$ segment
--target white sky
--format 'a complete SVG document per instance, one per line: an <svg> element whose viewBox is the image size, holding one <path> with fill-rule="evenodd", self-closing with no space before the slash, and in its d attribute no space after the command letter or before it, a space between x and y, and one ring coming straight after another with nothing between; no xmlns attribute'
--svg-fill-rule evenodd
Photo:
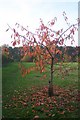
<svg viewBox="0 0 80 120"><path fill-rule="evenodd" d="M76 23L76 19L78 18L78 0L61 0L63 1L55 0L0 0L0 45L4 44L8 44L11 45L11 40L12 42L11 36L11 32L5 32L7 28L8 28L7 23L11 26L13 27L16 22L20 23L20 24L25 26L26 28L27 24L32 31L34 31L37 27L38 29L39 23L39 19L42 18L44 22L44 23L48 23L47 22L55 17L57 17L57 22L55 26L56 26L55 29L60 29L64 27L65 26L65 22L63 18L62 13L64 11L66 12L68 17L70 21L68 22L72 23ZM77 42L78 38L76 34L76 40L75 45L77 45ZM54 2L55 1L57 2Z"/></svg>

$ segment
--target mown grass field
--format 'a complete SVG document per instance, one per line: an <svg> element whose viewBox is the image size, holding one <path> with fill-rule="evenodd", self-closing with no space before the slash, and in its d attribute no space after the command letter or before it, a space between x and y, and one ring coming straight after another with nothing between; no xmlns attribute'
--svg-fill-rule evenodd
<svg viewBox="0 0 80 120"><path fill-rule="evenodd" d="M64 79L60 72L61 71L56 70L54 73L54 76L53 85L56 93L58 93L58 96L53 96L52 98L48 97L48 81L50 78L50 73L47 67L47 71L46 73L47 77L42 79L41 80L42 75L38 71L32 72L24 77L21 76L19 66L18 68L18 63L16 63L15 62L7 65L2 68L2 84L3 102L2 106L3 106L2 112L3 114L3 118L27 118L32 120L34 118L42 118L46 119L50 117L51 118L67 118L65 117L73 118L77 118L78 116L77 99L78 81L78 63L70 63L64 64L63 68L69 70L70 67L71 69L66 76L65 74L64 77L65 75ZM35 64L31 63L22 63L26 66L25 67L33 66ZM55 69L56 69L60 66L58 65L59 64L55 65ZM60 74L58 74L59 72Z"/></svg>

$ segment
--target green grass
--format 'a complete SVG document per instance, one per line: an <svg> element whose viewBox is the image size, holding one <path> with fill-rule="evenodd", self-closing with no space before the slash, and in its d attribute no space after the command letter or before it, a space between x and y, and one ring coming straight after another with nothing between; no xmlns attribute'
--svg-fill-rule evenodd
<svg viewBox="0 0 80 120"><path fill-rule="evenodd" d="M2 68L2 85L3 101L3 117L11 117L13 118L18 117L22 117L22 118L26 116L27 113L28 115L27 116L31 118L35 115L32 111L32 108L30 107L32 103L28 103L28 107L22 107L20 103L19 103L17 107L11 106L7 107L7 105L17 104L14 102L16 101L12 101L12 97L14 96L19 97L19 96L23 97L20 99L25 99L26 96L30 96L34 91L30 90L33 86L39 88L46 86L48 86L48 81L50 78L50 73L47 67L47 71L46 73L47 77L45 79L41 80L42 74L41 74L37 71L33 72L33 71L29 74L24 77L21 76L19 66L18 68L18 63L17 63L13 62L15 63L10 63L6 66ZM78 64L76 63L67 63L63 65L63 69L65 68L67 69L71 67L72 69L73 70L69 71L68 75L64 77L64 80L62 75L61 77L61 74L59 70L55 71L54 73L54 77L53 84L58 86L62 88L69 89L67 88L71 87L75 89L79 88L78 87ZM34 66L34 64L32 63L22 63L26 66L24 67ZM45 113L38 112L38 115L41 117L46 117ZM55 68L57 68L59 67L58 63L56 66L55 64ZM36 111L39 111L39 109L42 109L38 107ZM74 113L70 116L73 116L74 118ZM57 74L60 73L59 75ZM28 113L27 112L28 110Z"/></svg>
<svg viewBox="0 0 80 120"><path fill-rule="evenodd" d="M26 89L24 88L29 88L36 85L44 85L45 84L46 86L47 82L46 80L44 81L42 81L39 79L42 75L38 72L32 72L24 77L21 77L23 76L19 73L21 72L18 66L18 63L12 63L8 65L9 66L4 67L2 72L2 76L3 80L2 78L3 88L3 92L7 92L5 93L12 91L10 92L14 92L15 88L17 90L21 89L20 90ZM34 65L31 63L25 63L26 68L27 67L32 66Z"/></svg>

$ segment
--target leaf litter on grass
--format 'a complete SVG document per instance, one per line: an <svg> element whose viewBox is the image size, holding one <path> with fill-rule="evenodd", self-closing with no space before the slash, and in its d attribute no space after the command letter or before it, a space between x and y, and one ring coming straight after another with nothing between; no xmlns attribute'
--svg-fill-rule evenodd
<svg viewBox="0 0 80 120"><path fill-rule="evenodd" d="M3 107L6 107L6 109L12 108L11 109L15 108L22 109L20 110L25 109L26 113L25 112L25 117L29 117L31 116L32 118L49 117L65 117L68 115L66 114L71 114L78 110L78 108L77 104L78 98L77 99L78 94L77 89L69 88L70 89L65 89L58 86L53 86L55 94L54 96L50 97L48 95L48 86L45 86L41 88L39 87L34 87L33 85L33 87L29 89L25 89L25 90L21 92L22 91L16 91L15 89L14 94L11 99L11 103L9 105L8 103ZM17 113L16 116L17 118Z"/></svg>

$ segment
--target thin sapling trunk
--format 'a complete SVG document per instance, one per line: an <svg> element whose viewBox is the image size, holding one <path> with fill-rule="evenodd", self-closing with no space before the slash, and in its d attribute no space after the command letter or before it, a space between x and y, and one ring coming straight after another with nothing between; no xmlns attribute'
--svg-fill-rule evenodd
<svg viewBox="0 0 80 120"><path fill-rule="evenodd" d="M54 63L52 62L54 62L54 58L52 56L51 67L51 77L49 82L49 86L48 91L49 97L53 96L53 72L54 74L53 67Z"/></svg>

